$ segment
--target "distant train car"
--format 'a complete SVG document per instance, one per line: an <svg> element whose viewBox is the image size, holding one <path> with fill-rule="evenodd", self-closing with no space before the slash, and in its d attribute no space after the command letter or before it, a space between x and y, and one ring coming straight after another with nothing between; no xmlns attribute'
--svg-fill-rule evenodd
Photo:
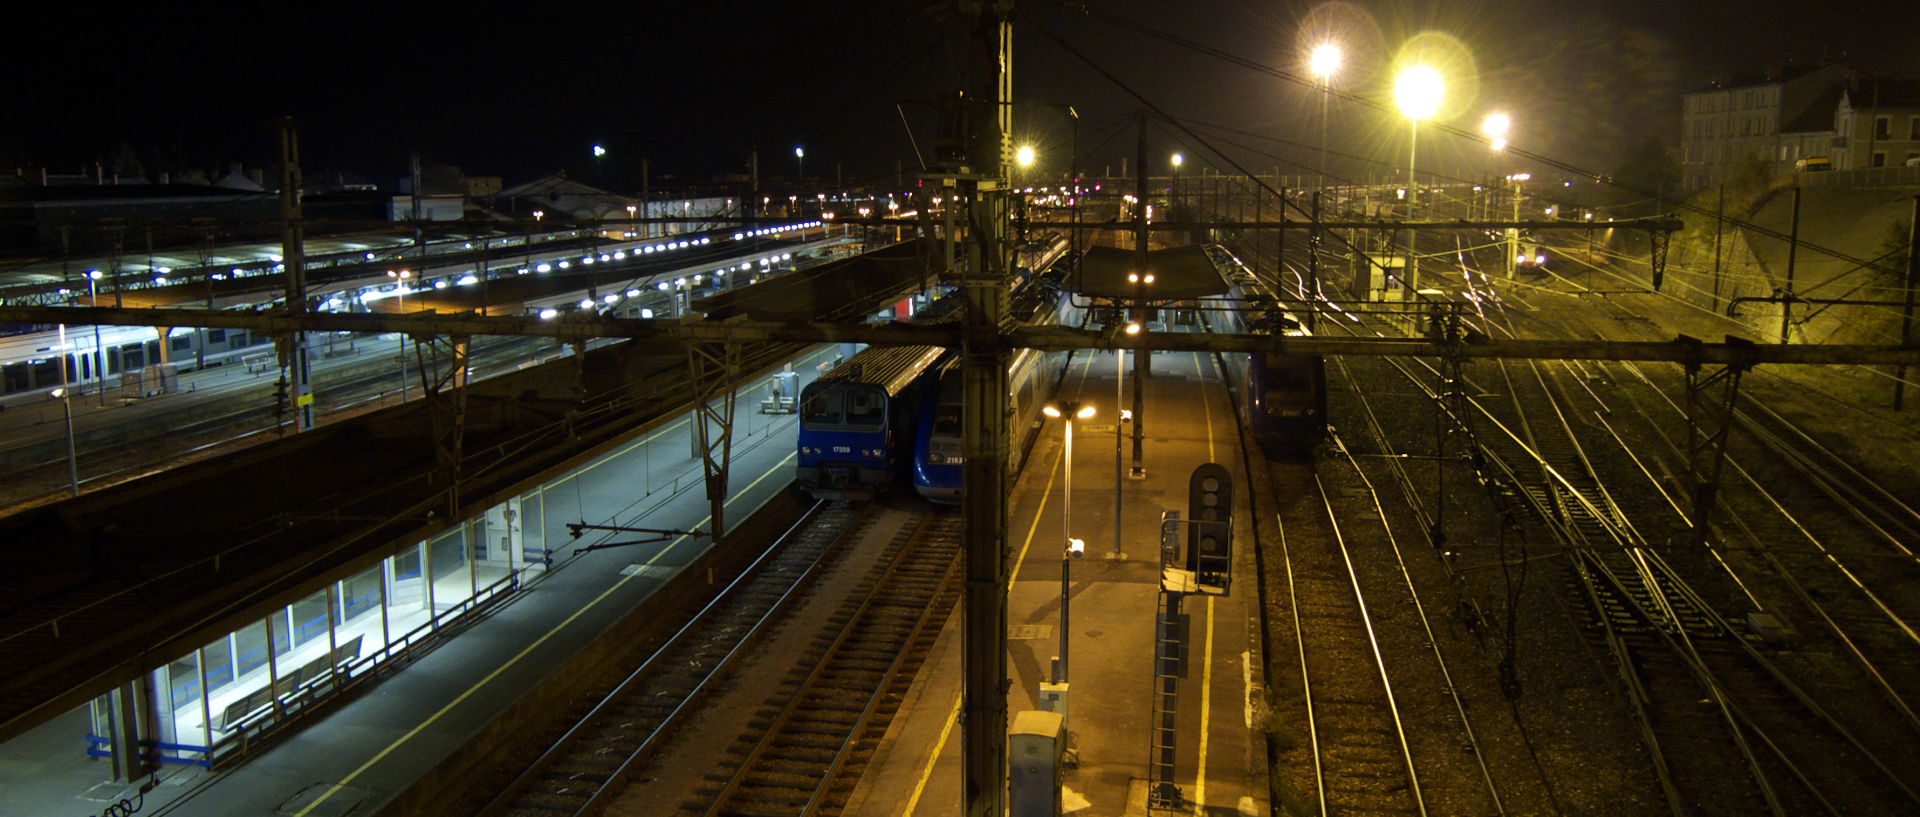
<svg viewBox="0 0 1920 817"><path fill-rule="evenodd" d="M0 337L0 405L12 405L47 399L50 390L66 385L85 385L103 382L110 389L119 388L122 374L144 372L162 362L158 333L150 327L100 326L97 336L92 326L67 327L63 348L58 328L19 326L17 331ZM175 329L168 338L167 360L178 373L228 364L257 355L272 355L272 337L236 329Z"/></svg>
<svg viewBox="0 0 1920 817"><path fill-rule="evenodd" d="M807 386L800 395L797 484L803 490L825 500L861 500L884 493L911 460L917 410L928 380L925 375L951 354L945 348L933 346L871 347L858 353Z"/></svg>
<svg viewBox="0 0 1920 817"><path fill-rule="evenodd" d="M1238 408L1250 426L1256 441L1266 452L1276 455L1310 450L1326 433L1326 382L1323 356L1282 355L1257 352L1222 354L1228 378L1236 391ZM1213 246L1208 251L1229 281L1229 293L1198 305L1199 319L1210 332L1308 337L1304 324L1281 306L1269 286L1223 247Z"/></svg>

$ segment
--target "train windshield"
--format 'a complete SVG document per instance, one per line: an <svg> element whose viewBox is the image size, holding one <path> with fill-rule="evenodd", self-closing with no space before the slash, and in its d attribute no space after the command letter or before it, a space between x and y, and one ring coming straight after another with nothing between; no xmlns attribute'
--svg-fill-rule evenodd
<svg viewBox="0 0 1920 817"><path fill-rule="evenodd" d="M803 426L839 425L842 421L842 396L837 390L823 389L809 393L801 403L801 418Z"/></svg>
<svg viewBox="0 0 1920 817"><path fill-rule="evenodd" d="M869 429L877 429L883 426L885 420L886 394L878 389L869 387L849 391L846 395L847 400L845 424L850 427Z"/></svg>
<svg viewBox="0 0 1920 817"><path fill-rule="evenodd" d="M931 433L935 437L958 437L962 435L961 416L961 405L956 403L943 403L937 406L933 420Z"/></svg>

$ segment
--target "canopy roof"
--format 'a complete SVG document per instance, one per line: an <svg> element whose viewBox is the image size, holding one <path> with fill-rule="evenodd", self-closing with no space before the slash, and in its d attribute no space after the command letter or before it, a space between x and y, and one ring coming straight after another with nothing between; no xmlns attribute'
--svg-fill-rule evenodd
<svg viewBox="0 0 1920 817"><path fill-rule="evenodd" d="M1183 300L1227 293L1228 287L1201 245L1191 245L1148 252L1146 271L1153 279L1151 284L1134 285L1127 276L1137 270L1135 251L1103 246L1088 249L1079 275L1069 274L1063 284L1075 293L1092 298L1145 298L1155 300Z"/></svg>

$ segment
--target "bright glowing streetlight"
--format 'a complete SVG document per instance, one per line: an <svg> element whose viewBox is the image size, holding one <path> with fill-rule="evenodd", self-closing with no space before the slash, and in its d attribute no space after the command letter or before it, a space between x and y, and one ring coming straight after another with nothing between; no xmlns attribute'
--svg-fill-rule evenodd
<svg viewBox="0 0 1920 817"><path fill-rule="evenodd" d="M1022 169L1029 168L1035 163L1037 156L1035 149L1030 145L1021 145L1016 152L1016 162Z"/></svg>
<svg viewBox="0 0 1920 817"><path fill-rule="evenodd" d="M803 146L796 145L794 148L794 153L796 160L797 178L804 179L804 157L805 155Z"/></svg>
<svg viewBox="0 0 1920 817"><path fill-rule="evenodd" d="M1084 554L1084 541L1071 537L1071 505L1073 425L1075 420L1091 418L1096 413L1093 404L1082 405L1076 401L1064 401L1043 406L1043 413L1050 418L1065 419L1063 456L1064 470L1062 517L1063 548L1062 557L1061 613L1058 661L1054 668L1054 684L1068 684L1068 645L1071 560Z"/></svg>
<svg viewBox="0 0 1920 817"><path fill-rule="evenodd" d="M1396 79L1394 93L1396 108L1410 120L1410 153L1408 173L1408 200L1407 221L1414 221L1418 198L1415 170L1417 160L1417 137L1419 121L1433 116L1438 112L1444 98L1444 81L1437 70L1428 65L1416 64L1403 69ZM1411 290L1418 291L1418 256L1415 230L1409 228L1405 286Z"/></svg>
<svg viewBox="0 0 1920 817"><path fill-rule="evenodd" d="M1341 67L1344 56L1339 44L1328 42L1316 46L1311 53L1309 60L1309 67L1312 74L1321 78L1324 83L1330 80L1331 76Z"/></svg>
<svg viewBox="0 0 1920 817"><path fill-rule="evenodd" d="M1511 128L1511 118L1506 113L1491 113L1484 118L1481 128L1482 134L1489 138L1492 150L1499 151L1504 150L1508 143L1507 136Z"/></svg>

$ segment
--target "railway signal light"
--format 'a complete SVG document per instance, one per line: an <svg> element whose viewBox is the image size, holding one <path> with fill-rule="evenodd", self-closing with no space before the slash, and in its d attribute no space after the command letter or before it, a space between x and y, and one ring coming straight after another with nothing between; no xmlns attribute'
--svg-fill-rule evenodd
<svg viewBox="0 0 1920 817"><path fill-rule="evenodd" d="M1232 478L1228 469L1216 463L1205 463L1194 470L1189 483L1189 531L1187 567L1193 572L1196 583L1212 592L1224 593L1231 581L1232 535Z"/></svg>

